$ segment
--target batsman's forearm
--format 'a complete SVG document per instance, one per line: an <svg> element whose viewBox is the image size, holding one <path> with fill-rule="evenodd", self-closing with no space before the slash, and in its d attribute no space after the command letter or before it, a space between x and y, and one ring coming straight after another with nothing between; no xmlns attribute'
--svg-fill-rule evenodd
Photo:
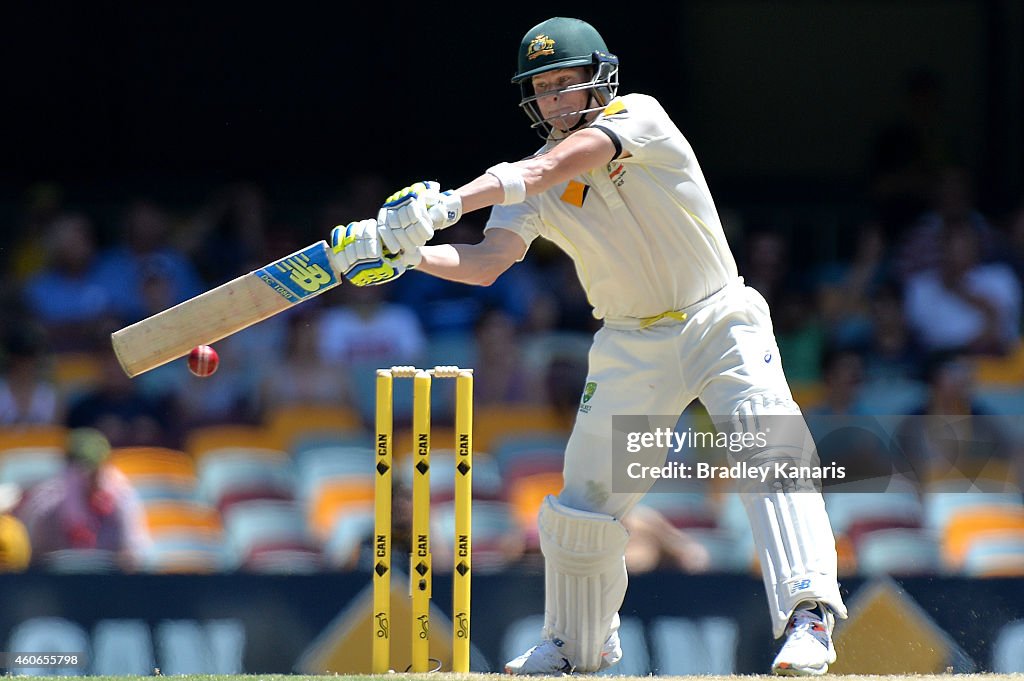
<svg viewBox="0 0 1024 681"><path fill-rule="evenodd" d="M504 200L504 192L497 178L492 175L485 173L455 191L462 198L463 214L499 204Z"/></svg>
<svg viewBox="0 0 1024 681"><path fill-rule="evenodd" d="M496 278L495 267L476 245L463 244L445 245L425 246L421 248L422 259L416 270L444 279L472 285L489 286ZM504 268L497 270L498 275Z"/></svg>

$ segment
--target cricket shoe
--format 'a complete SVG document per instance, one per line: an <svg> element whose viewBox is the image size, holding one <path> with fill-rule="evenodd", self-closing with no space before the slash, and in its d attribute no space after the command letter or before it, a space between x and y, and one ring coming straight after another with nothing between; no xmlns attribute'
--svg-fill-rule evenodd
<svg viewBox="0 0 1024 681"><path fill-rule="evenodd" d="M808 676L825 674L828 670L828 665L836 661L836 654L831 635L834 624L834 616L827 606L819 603L810 609L797 609L791 617L786 630L787 639L772 664L772 672L777 675L790 676Z"/></svg>
<svg viewBox="0 0 1024 681"><path fill-rule="evenodd" d="M546 640L528 650L505 665L505 673L515 675L528 675L559 676L575 673L576 666L572 660L563 653L564 642L557 638ZM613 632L606 641L602 649L599 671L611 667L621 659L622 653L618 632Z"/></svg>

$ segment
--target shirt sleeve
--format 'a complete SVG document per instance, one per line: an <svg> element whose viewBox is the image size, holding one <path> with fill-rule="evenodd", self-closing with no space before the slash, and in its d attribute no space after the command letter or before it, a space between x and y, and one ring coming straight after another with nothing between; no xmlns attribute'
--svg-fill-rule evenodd
<svg viewBox="0 0 1024 681"><path fill-rule="evenodd" d="M611 138L618 152L617 157L626 151L639 162L673 162L678 164L679 160L674 158L678 146L671 142L682 135L657 100L647 95L631 94L613 99L597 117L591 127L599 129Z"/></svg>
<svg viewBox="0 0 1024 681"><path fill-rule="evenodd" d="M540 235L541 221L536 207L532 205L530 201L525 201L517 204L507 205L496 205L492 207L490 216L484 228L485 232L492 229L505 229L513 232L520 236L527 245L527 250L532 241Z"/></svg>

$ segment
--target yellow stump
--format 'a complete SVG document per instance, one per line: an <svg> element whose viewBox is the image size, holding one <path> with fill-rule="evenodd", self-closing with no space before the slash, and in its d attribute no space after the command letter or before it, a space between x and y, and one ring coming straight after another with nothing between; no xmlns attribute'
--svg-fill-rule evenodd
<svg viewBox="0 0 1024 681"><path fill-rule="evenodd" d="M391 371L378 369L376 380L376 461L374 507L374 551L373 596L374 609L372 661L372 673L379 674L388 672L390 662L391 598L391 587L392 472L393 382Z"/></svg>
<svg viewBox="0 0 1024 681"><path fill-rule="evenodd" d="M418 370L413 379L413 438L414 442L413 471L413 496L412 524L413 546L410 562L410 585L412 604L412 623L411 670L414 674L429 671L429 648L430 632L429 613L432 579L430 545L430 406L431 376L427 371Z"/></svg>
<svg viewBox="0 0 1024 681"><path fill-rule="evenodd" d="M456 457L455 488L455 527L453 589L453 673L469 673L470 658L471 563L472 467L473 375L471 370L461 370L456 377L456 413L455 417Z"/></svg>

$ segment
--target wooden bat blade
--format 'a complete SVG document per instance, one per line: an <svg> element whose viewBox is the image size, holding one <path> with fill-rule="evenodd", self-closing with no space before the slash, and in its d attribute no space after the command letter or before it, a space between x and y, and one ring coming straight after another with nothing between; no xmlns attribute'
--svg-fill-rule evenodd
<svg viewBox="0 0 1024 681"><path fill-rule="evenodd" d="M331 264L327 242L320 241L290 255L113 333L111 339L114 351L127 375L133 377L185 355L196 345L210 344L305 301L339 284L340 280Z"/></svg>

